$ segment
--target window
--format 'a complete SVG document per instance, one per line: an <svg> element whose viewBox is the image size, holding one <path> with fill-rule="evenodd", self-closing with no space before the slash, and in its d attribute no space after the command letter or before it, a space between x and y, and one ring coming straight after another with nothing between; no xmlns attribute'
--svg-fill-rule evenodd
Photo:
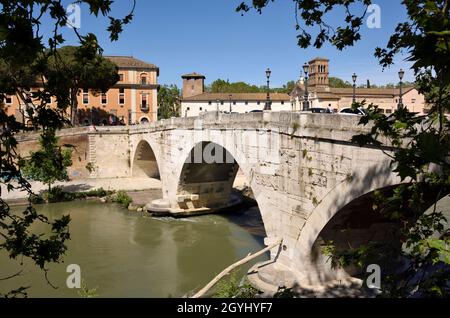
<svg viewBox="0 0 450 318"><path fill-rule="evenodd" d="M142 76L141 79L141 85L147 85L147 77L146 76Z"/></svg>
<svg viewBox="0 0 450 318"><path fill-rule="evenodd" d="M260 105L261 102L259 101L257 101L257 105Z"/></svg>
<svg viewBox="0 0 450 318"><path fill-rule="evenodd" d="M128 110L128 125L131 125L132 123L132 111L130 110Z"/></svg>
<svg viewBox="0 0 450 318"><path fill-rule="evenodd" d="M89 90L87 89L83 89L82 98L83 105L84 104L88 104L89 102Z"/></svg>
<svg viewBox="0 0 450 318"><path fill-rule="evenodd" d="M284 101L281 101L281 105L284 105Z"/></svg>
<svg viewBox="0 0 450 318"><path fill-rule="evenodd" d="M202 111L202 107L200 107L199 110Z"/></svg>
<svg viewBox="0 0 450 318"><path fill-rule="evenodd" d="M245 101L245 105L248 105L248 101Z"/></svg>
<svg viewBox="0 0 450 318"><path fill-rule="evenodd" d="M209 100L208 105L212 105L212 102L210 101Z"/></svg>
<svg viewBox="0 0 450 318"><path fill-rule="evenodd" d="M119 91L119 104L121 105L125 104L125 95L124 88L120 88Z"/></svg>
<svg viewBox="0 0 450 318"><path fill-rule="evenodd" d="M107 103L107 95L106 93L102 93L101 96L101 103L102 105L106 105Z"/></svg>
<svg viewBox="0 0 450 318"><path fill-rule="evenodd" d="M188 112L190 109L190 107L187 107Z"/></svg>
<svg viewBox="0 0 450 318"><path fill-rule="evenodd" d="M12 104L12 97L8 95L5 97L5 104L9 104L8 105Z"/></svg>
<svg viewBox="0 0 450 318"><path fill-rule="evenodd" d="M236 105L236 101L233 101L233 105Z"/></svg>
<svg viewBox="0 0 450 318"><path fill-rule="evenodd" d="M416 101L416 99L411 99L411 103L415 103Z"/></svg>
<svg viewBox="0 0 450 318"><path fill-rule="evenodd" d="M224 101L221 101L221 105L224 105Z"/></svg>
<svg viewBox="0 0 450 318"><path fill-rule="evenodd" d="M392 110L390 109L386 109L385 112L387 114L391 114L392 112Z"/></svg>
<svg viewBox="0 0 450 318"><path fill-rule="evenodd" d="M146 93L142 93L141 96L141 110L148 110L148 94Z"/></svg>
<svg viewBox="0 0 450 318"><path fill-rule="evenodd" d="M122 82L124 81L124 74L119 74L119 81Z"/></svg>

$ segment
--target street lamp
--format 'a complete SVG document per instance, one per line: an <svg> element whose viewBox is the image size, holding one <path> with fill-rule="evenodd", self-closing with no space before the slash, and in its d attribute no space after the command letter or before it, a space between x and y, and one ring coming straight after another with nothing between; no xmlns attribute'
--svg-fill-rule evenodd
<svg viewBox="0 0 450 318"><path fill-rule="evenodd" d="M356 103L356 84L357 76L354 72L352 76L353 84L353 104Z"/></svg>
<svg viewBox="0 0 450 318"><path fill-rule="evenodd" d="M229 94L229 112L231 115L232 111L232 96L233 95Z"/></svg>
<svg viewBox="0 0 450 318"><path fill-rule="evenodd" d="M403 96L402 90L402 86L403 82L402 81L405 73L403 69L399 69L401 70L398 72L399 80L400 78L399 87L399 100L397 108L400 109L402 106L403 108L403 101L402 94Z"/></svg>
<svg viewBox="0 0 450 318"><path fill-rule="evenodd" d="M266 71L267 85L267 94L266 101L265 105L264 110L271 110L270 93L270 81L271 71L269 67Z"/></svg>
<svg viewBox="0 0 450 318"><path fill-rule="evenodd" d="M308 80L309 64L307 63L306 62L303 66L303 71L305 75L304 83L305 83L304 101L303 106L303 111L307 111L309 109L308 100Z"/></svg>

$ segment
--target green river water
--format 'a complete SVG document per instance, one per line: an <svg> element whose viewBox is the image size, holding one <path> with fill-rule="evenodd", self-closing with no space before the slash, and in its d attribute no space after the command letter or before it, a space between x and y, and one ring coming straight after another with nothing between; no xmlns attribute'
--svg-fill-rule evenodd
<svg viewBox="0 0 450 318"><path fill-rule="evenodd" d="M263 249L264 228L257 208L221 215L208 215L183 219L161 218L153 218L143 213L131 212L115 204L103 204L95 202L71 202L38 206L38 211L51 219L58 218L64 214L70 214L71 219L70 228L71 239L63 263L50 265L48 276L50 282L59 288L54 289L47 282L42 271L33 265L29 259L17 260L10 260L5 252L0 253L0 276L5 277L15 273L22 268L24 272L18 277L0 282L0 293L22 286L30 286L28 297L79 297L77 289L69 289L66 285L66 279L70 273L65 272L68 264L78 264L81 269L81 275L88 288L96 288L96 294L100 297L180 297L203 286L224 268L250 253ZM39 225L34 229L38 232L44 231L45 227ZM242 276L250 264L239 271ZM267 254L256 261L268 259Z"/></svg>

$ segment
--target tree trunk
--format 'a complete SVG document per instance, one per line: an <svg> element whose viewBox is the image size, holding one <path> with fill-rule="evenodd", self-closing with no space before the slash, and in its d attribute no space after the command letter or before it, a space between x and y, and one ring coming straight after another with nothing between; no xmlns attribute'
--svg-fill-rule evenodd
<svg viewBox="0 0 450 318"><path fill-rule="evenodd" d="M281 243L282 245L282 240L280 240L275 243L265 248L254 254L250 254L246 256L246 257L235 263L231 265L225 269L218 275L212 280L202 289L190 298L200 298L205 295L208 291L224 277L236 268L242 265L247 263L253 259L261 255L275 247L280 245Z"/></svg>

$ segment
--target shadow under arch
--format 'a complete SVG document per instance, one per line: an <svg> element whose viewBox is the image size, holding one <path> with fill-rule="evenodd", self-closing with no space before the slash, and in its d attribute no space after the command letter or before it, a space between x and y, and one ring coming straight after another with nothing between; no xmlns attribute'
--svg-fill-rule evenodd
<svg viewBox="0 0 450 318"><path fill-rule="evenodd" d="M232 190L234 181L240 166L233 156L227 149L216 143L207 141L203 141L194 145L184 162L181 169L178 184L177 195L186 199L179 200L178 204L181 209L197 209L204 208L216 210L229 205L234 200Z"/></svg>
<svg viewBox="0 0 450 318"><path fill-rule="evenodd" d="M384 257L376 259L376 263L383 268L384 272L397 271L400 261L393 256L398 255L395 251L402 249L400 237L400 221L389 219L372 208L376 202L375 196L376 192L387 198L392 196L396 188L410 183L403 182L392 172L390 166L382 163L373 166L364 173L355 175L352 179L348 180L332 191L329 198L325 198L316 211L310 215L297 244L303 247L301 254L306 260L303 265L308 273L304 277L315 283L325 283L334 280L351 277L361 278L362 270L353 266L332 270L328 255L323 255L322 247L332 241L336 254L374 243L379 244L388 244L393 253ZM423 184L425 193L422 213L426 213L435 202L448 195L448 189L441 192L432 187Z"/></svg>
<svg viewBox="0 0 450 318"><path fill-rule="evenodd" d="M155 154L152 148L149 143L145 140L141 140L138 144L134 153L132 167L132 177L141 178L145 177L152 178L160 179L160 172L157 159Z"/></svg>

